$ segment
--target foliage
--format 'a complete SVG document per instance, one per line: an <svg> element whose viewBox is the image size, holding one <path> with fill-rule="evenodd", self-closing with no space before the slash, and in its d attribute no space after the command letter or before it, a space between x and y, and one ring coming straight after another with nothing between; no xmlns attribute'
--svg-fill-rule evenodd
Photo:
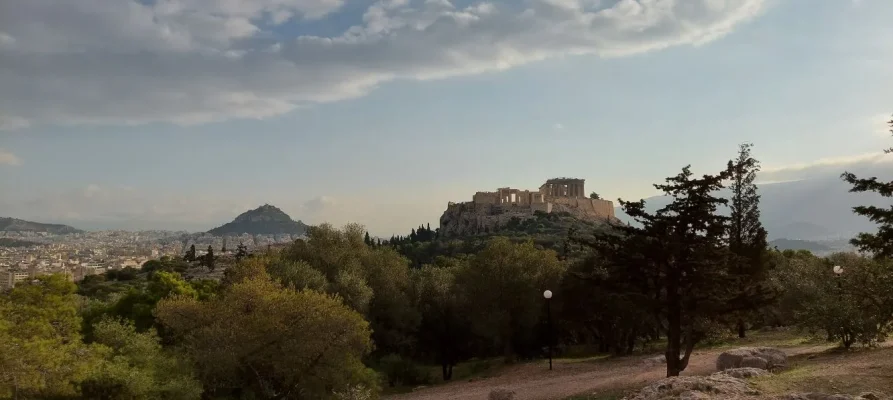
<svg viewBox="0 0 893 400"><path fill-rule="evenodd" d="M396 354L390 354L383 357L379 360L379 368L387 381L388 385L392 387L405 385L412 386L431 383L432 379L424 370L418 367L415 363Z"/></svg>
<svg viewBox="0 0 893 400"><path fill-rule="evenodd" d="M343 390L359 383L374 388L375 376L360 361L371 349L368 324L360 315L329 295L307 290L299 292L285 288L265 277L250 277L226 287L219 296L206 302L183 296L162 300L158 305L156 313L160 321L173 335L195 362L198 374L210 395L250 395L256 398L332 398L331 389Z"/></svg>
<svg viewBox="0 0 893 400"><path fill-rule="evenodd" d="M767 232L761 224L759 205L760 198L755 181L761 164L751 156L752 144L745 143L740 145L737 159L728 161L727 172L730 179L729 189L731 190L728 247L733 255L731 273L738 275L738 295L731 300L739 303L736 308L743 311L738 312L736 326L739 338L745 337L746 333L745 317L748 311L752 312L762 304L771 303L775 295L765 283L768 264L766 259L767 245Z"/></svg>
<svg viewBox="0 0 893 400"><path fill-rule="evenodd" d="M851 254L838 253L824 259L800 253L791 253L787 263L776 273L785 290L782 302L792 310L792 319L800 326L812 332L824 332L829 340L839 341L843 347L848 348L855 343L871 345L883 340L890 332L893 321L893 295L889 290L893 282L893 264L888 261L878 261ZM838 277L831 271L834 265L843 266L844 272Z"/></svg>
<svg viewBox="0 0 893 400"><path fill-rule="evenodd" d="M564 268L553 250L538 250L532 242L516 244L505 238L492 238L482 251L472 257L468 264L457 272L456 280L463 289L463 302L476 305L467 309L474 333L493 340L496 345L501 346L507 362L514 360L516 349L529 351L530 345L534 342L530 334L541 319L544 306L542 295L544 290L558 287Z"/></svg>
<svg viewBox="0 0 893 400"><path fill-rule="evenodd" d="M96 365L101 355L101 349L85 345L80 340L80 320L77 310L76 287L62 275L48 275L39 277L32 283L16 286L9 294L0 295L0 397L25 399L61 396L74 396L78 394L77 383L84 379Z"/></svg>
<svg viewBox="0 0 893 400"><path fill-rule="evenodd" d="M863 251L871 253L880 258L888 258L893 257L893 208L883 208L875 206L857 206L852 209L856 214L864 216L879 225L877 233L861 233L855 238L851 240L852 244ZM854 186L849 190L854 193L867 192L874 192L886 198L893 197L893 181L883 182L876 177L866 178L858 178L854 173L844 172L840 177L845 181ZM893 134L893 119L888 122L891 128L891 134ZM883 151L888 154L893 152L893 148L888 148Z"/></svg>
<svg viewBox="0 0 893 400"><path fill-rule="evenodd" d="M162 349L158 338L153 331L137 333L132 323L106 318L94 325L95 343L107 346L111 351L96 370L82 384L82 395L86 398L105 400L130 399L187 400L200 398L202 391L201 385L192 375L192 368L181 356Z"/></svg>

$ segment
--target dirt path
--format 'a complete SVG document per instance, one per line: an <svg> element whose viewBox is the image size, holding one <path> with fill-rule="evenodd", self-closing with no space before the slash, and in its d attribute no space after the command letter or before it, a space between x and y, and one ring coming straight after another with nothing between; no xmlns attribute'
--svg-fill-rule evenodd
<svg viewBox="0 0 893 400"><path fill-rule="evenodd" d="M544 363L534 363L509 367L501 371L500 375L482 380L456 382L418 390L411 393L389 396L388 400L437 400L441 399L470 400L486 400L490 391L496 388L505 388L516 392L515 400L541 400L562 399L569 396L640 385L666 377L665 365L647 366L643 361L643 356L593 362L557 362L550 372ZM688 367L682 375L705 375L715 371L715 360L723 350L705 350L693 353ZM811 346L782 347L789 356L807 353L814 353L829 349L828 345Z"/></svg>

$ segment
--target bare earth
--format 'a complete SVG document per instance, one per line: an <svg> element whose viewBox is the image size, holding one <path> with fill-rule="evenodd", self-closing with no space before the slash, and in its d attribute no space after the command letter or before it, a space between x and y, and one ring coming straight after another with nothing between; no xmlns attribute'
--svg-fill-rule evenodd
<svg viewBox="0 0 893 400"><path fill-rule="evenodd" d="M516 392L516 400L533 400L562 399L572 395L596 393L601 391L636 386L642 386L665 377L665 365L646 366L643 361L644 357L638 356L594 362L563 362L555 363L551 372L545 363L532 363L508 367L501 371L498 376L479 380L455 382L418 390L414 392L386 397L390 400L433 400L438 399L479 400L486 399L491 390L498 388L505 388ZM696 351L692 354L689 365L683 375L705 375L716 371L715 362L718 355L726 349ZM780 347L790 356L824 351L830 347L826 345L811 345L794 347Z"/></svg>

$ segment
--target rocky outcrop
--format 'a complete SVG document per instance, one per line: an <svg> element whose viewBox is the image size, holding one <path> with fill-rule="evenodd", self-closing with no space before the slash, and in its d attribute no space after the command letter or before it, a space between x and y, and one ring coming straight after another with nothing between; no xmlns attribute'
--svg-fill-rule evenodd
<svg viewBox="0 0 893 400"><path fill-rule="evenodd" d="M768 347L744 347L721 353L717 359L716 364L717 370L722 371L734 368L755 368L767 370L773 370L786 367L787 363L787 357L785 353L779 349Z"/></svg>
<svg viewBox="0 0 893 400"><path fill-rule="evenodd" d="M706 376L683 376L666 378L649 385L630 397L626 397L625 400L675 400L679 399L694 400L731 400L752 399L760 393L751 387L746 381L721 372Z"/></svg>
<svg viewBox="0 0 893 400"><path fill-rule="evenodd" d="M807 393L797 394L792 394L781 397L780 400L889 400L889 397L883 397L880 395L875 393L867 392L854 396L851 395L837 394Z"/></svg>

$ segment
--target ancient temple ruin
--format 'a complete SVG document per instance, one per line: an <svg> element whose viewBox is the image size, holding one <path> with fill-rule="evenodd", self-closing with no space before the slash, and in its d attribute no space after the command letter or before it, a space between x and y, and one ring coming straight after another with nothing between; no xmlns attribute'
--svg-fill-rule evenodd
<svg viewBox="0 0 893 400"><path fill-rule="evenodd" d="M614 219L613 203L607 200L587 198L584 179L562 177L548 180L536 190L525 190L506 187L490 192L476 192L472 197L472 201L457 203L450 202L440 221L440 229L445 235L465 233L486 228L497 228L511 218L524 218L531 217L537 212L551 213L556 212L566 212L583 219Z"/></svg>

